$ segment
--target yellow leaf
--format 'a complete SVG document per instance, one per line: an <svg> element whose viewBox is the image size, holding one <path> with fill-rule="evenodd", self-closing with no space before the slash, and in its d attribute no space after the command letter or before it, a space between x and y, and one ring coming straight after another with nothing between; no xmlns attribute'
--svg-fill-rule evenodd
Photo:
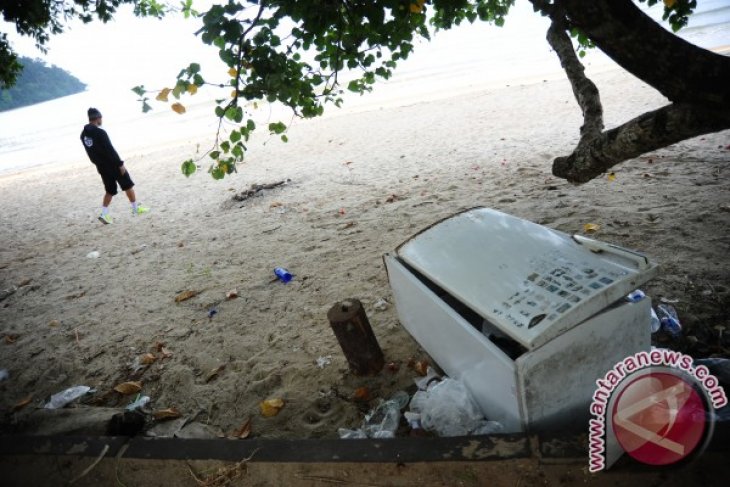
<svg viewBox="0 0 730 487"><path fill-rule="evenodd" d="M198 90L198 89L197 85L193 84L190 84L187 89L188 93L189 93L192 95L196 94Z"/></svg>
<svg viewBox="0 0 730 487"><path fill-rule="evenodd" d="M665 3L666 8L670 9L676 4L676 0L664 0L664 5Z"/></svg>
<svg viewBox="0 0 730 487"><path fill-rule="evenodd" d="M156 100L166 102L168 101L168 96L169 94L172 90L169 88L163 88L165 89L161 90L159 94L157 95Z"/></svg>
<svg viewBox="0 0 730 487"><path fill-rule="evenodd" d="M273 399L268 399L261 402L260 405L261 414L266 417L271 417L276 416L284 405L284 401L278 397Z"/></svg>
<svg viewBox="0 0 730 487"><path fill-rule="evenodd" d="M228 74L232 77L236 77L238 73L237 69L235 68L231 68L228 70Z"/></svg>
<svg viewBox="0 0 730 487"><path fill-rule="evenodd" d="M231 94L231 98L235 98L237 95L237 90L232 90Z"/></svg>
<svg viewBox="0 0 730 487"><path fill-rule="evenodd" d="M614 172L612 172L607 175L607 179L612 182L616 180L616 176Z"/></svg>
<svg viewBox="0 0 730 487"><path fill-rule="evenodd" d="M173 407L168 409L160 410L156 411L152 413L153 417L157 420L170 419L179 418L181 415L180 411Z"/></svg>
<svg viewBox="0 0 730 487"><path fill-rule="evenodd" d="M420 13L424 8L424 6L426 2L426 0L411 0L410 6L409 7L411 12L414 13Z"/></svg>
<svg viewBox="0 0 730 487"><path fill-rule="evenodd" d="M182 104L178 103L174 103L171 107L173 111L174 111L179 114L184 114L186 111L185 107Z"/></svg>
<svg viewBox="0 0 730 487"><path fill-rule="evenodd" d="M594 233L598 231L601 228L600 225L592 223L586 223L588 224L584 224L583 228L585 233Z"/></svg>
<svg viewBox="0 0 730 487"><path fill-rule="evenodd" d="M113 388L114 390L124 395L129 395L137 393L141 391L142 387L142 383L138 381L136 382L127 382L119 384Z"/></svg>

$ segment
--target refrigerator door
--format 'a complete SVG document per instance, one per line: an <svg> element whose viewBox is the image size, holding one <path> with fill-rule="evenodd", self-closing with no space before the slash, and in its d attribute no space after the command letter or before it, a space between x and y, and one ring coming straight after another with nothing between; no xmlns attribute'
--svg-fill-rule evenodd
<svg viewBox="0 0 730 487"><path fill-rule="evenodd" d="M485 319L493 326L528 349L537 348L589 318L635 289L656 275L657 266L641 254L609 244L578 236L573 236L487 208L476 208L453 216L426 229L400 246L396 252L402 262L424 276Z"/></svg>

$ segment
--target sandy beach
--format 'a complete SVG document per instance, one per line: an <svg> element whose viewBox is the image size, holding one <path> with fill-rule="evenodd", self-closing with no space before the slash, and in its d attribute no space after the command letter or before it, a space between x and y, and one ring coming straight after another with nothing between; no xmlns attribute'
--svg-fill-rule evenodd
<svg viewBox="0 0 730 487"><path fill-rule="evenodd" d="M579 187L550 176L552 158L569 153L578 138L581 117L566 79L475 92L441 100L338 112L321 119L295 122L287 144L260 134L250 144L246 162L235 176L214 182L204 170L187 179L179 173L180 162L212 142L207 136L133 153L117 147L134 179L140 201L153 209L148 215L133 217L123 194L115 198L111 210L116 223L104 227L96 220L103 191L99 176L80 150L77 163L0 177L0 291L0 368L8 369L9 379L0 383L0 408L7 412L22 399L32 399L20 413L5 415L5 428L58 391L80 383L97 389L83 403L111 407L127 405L131 399L110 390L120 382L140 380L153 410L173 408L227 436L251 417L251 436L273 438L336 437L338 427L358 427L366 410L395 392L411 387L416 374L407 364L428 357L400 325L394 305L376 311L377 300L393 302L381 256L421 229L464 208L486 206L569 233L582 233L586 223L601 225L594 238L644 252L662 265L659 276L643 288L653 300L671 299L684 326L682 339L661 343L697 357L727 356L730 297L730 131L689 140L616 166L614 180L604 176ZM373 378L352 376L325 315L336 301L353 297L362 300L390 368ZM594 77L603 97L607 128L666 103L655 91L624 72L607 70ZM231 198L253 185L283 181L291 182L242 203ZM260 401L280 397L286 404L277 416L265 419L259 412ZM296 277L287 285L272 280L274 266L287 267ZM369 387L371 402L354 403L351 396L358 387ZM147 353L155 354L157 361L135 372L135 360ZM200 294L179 304L174 297L187 289ZM316 365L319 357L331 359L323 368ZM226 300L226 293L235 289L239 298Z"/></svg>

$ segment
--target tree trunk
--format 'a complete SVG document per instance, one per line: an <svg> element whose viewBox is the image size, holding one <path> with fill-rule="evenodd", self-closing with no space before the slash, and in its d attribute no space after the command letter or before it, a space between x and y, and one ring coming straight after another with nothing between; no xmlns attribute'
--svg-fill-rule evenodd
<svg viewBox="0 0 730 487"><path fill-rule="evenodd" d="M719 105L730 107L730 58L696 46L669 32L646 15L630 0L560 0L559 4L565 11L570 24L580 29L604 52L623 68L656 89L673 102L683 102L710 105L717 109Z"/></svg>

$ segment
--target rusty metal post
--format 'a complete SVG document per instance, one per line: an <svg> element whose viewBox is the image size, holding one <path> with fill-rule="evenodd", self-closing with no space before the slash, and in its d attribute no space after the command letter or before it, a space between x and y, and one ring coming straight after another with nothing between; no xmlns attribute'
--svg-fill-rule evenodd
<svg viewBox="0 0 730 487"><path fill-rule="evenodd" d="M384 359L382 351L374 334L361 302L356 299L347 299L334 305L327 313L327 317L348 362L351 371L357 375L374 375L380 372L384 365Z"/></svg>

